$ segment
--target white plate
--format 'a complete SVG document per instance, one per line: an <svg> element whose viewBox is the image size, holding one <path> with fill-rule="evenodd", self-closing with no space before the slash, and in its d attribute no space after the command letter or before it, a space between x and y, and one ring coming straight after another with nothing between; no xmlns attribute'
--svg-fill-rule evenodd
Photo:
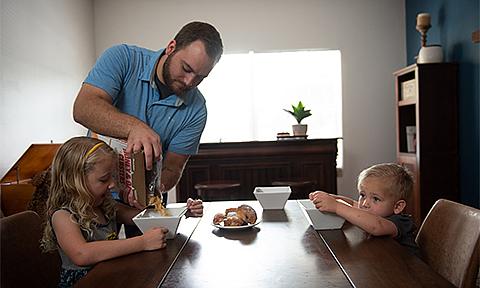
<svg viewBox="0 0 480 288"><path fill-rule="evenodd" d="M213 226L220 229L227 230L240 230L247 229L253 227L257 225L262 221L260 220L256 220L258 221L253 224L249 224L241 226L225 226L222 224L213 224L212 222L212 226Z"/></svg>

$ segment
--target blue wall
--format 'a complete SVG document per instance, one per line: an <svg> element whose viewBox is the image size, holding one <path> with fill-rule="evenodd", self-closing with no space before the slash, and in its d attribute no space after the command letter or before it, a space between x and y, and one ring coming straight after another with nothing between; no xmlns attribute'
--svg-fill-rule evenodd
<svg viewBox="0 0 480 288"><path fill-rule="evenodd" d="M480 118L479 114L480 108L480 43L473 43L471 39L472 32L480 29L480 0L406 0L406 29L407 61L408 65L415 63L414 57L418 54L420 46L420 34L415 28L417 13L430 13L432 26L427 33L427 45L436 44L442 45L446 62L455 62L459 64L459 119L460 181L461 203L480 208Z"/></svg>

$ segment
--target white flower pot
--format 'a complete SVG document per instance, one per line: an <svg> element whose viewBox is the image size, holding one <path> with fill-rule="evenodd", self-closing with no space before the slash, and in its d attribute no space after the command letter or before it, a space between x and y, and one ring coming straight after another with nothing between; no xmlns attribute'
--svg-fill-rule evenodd
<svg viewBox="0 0 480 288"><path fill-rule="evenodd" d="M443 53L442 46L438 45L432 45L428 46L422 47L421 48L418 56L417 63L421 64L428 63L439 63L443 62Z"/></svg>
<svg viewBox="0 0 480 288"><path fill-rule="evenodd" d="M305 136L307 131L307 124L294 124L293 126L292 124L293 135L296 136Z"/></svg>

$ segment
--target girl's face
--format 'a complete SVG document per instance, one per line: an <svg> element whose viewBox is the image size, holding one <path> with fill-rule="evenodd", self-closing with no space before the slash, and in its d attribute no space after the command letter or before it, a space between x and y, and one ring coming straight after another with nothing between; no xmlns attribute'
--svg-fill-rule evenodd
<svg viewBox="0 0 480 288"><path fill-rule="evenodd" d="M387 180L381 178L375 177L366 177L358 186L359 193L358 204L358 208L367 211L372 214L383 217L386 217L394 214L394 210L396 201L389 193L387 185L384 182Z"/></svg>
<svg viewBox="0 0 480 288"><path fill-rule="evenodd" d="M105 156L99 160L90 172L86 176L87 186L90 192L94 197L95 201L94 206L97 207L101 205L106 197L110 191L115 185L113 176L113 172L115 168L115 162L113 157L109 157Z"/></svg>

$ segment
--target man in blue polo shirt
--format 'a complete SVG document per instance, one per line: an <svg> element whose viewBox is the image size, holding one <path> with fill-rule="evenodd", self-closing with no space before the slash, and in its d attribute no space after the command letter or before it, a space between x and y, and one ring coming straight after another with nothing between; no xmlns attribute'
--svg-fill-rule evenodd
<svg viewBox="0 0 480 288"><path fill-rule="evenodd" d="M81 87L74 104L73 114L75 121L100 134L128 140L127 153L144 150L147 170L151 170L153 161L163 156L163 165L161 178L162 184L161 192L167 191L175 186L181 177L184 167L190 155L197 153L201 135L206 124L207 114L205 99L197 87L210 72L223 54L223 44L218 32L211 24L200 22L192 22L185 25L169 43L165 49L154 51L130 45L119 45L109 48L100 56ZM189 199L188 204L192 215L201 216L203 212L202 202ZM134 205L133 195L123 195L123 199L128 199L129 204Z"/></svg>

